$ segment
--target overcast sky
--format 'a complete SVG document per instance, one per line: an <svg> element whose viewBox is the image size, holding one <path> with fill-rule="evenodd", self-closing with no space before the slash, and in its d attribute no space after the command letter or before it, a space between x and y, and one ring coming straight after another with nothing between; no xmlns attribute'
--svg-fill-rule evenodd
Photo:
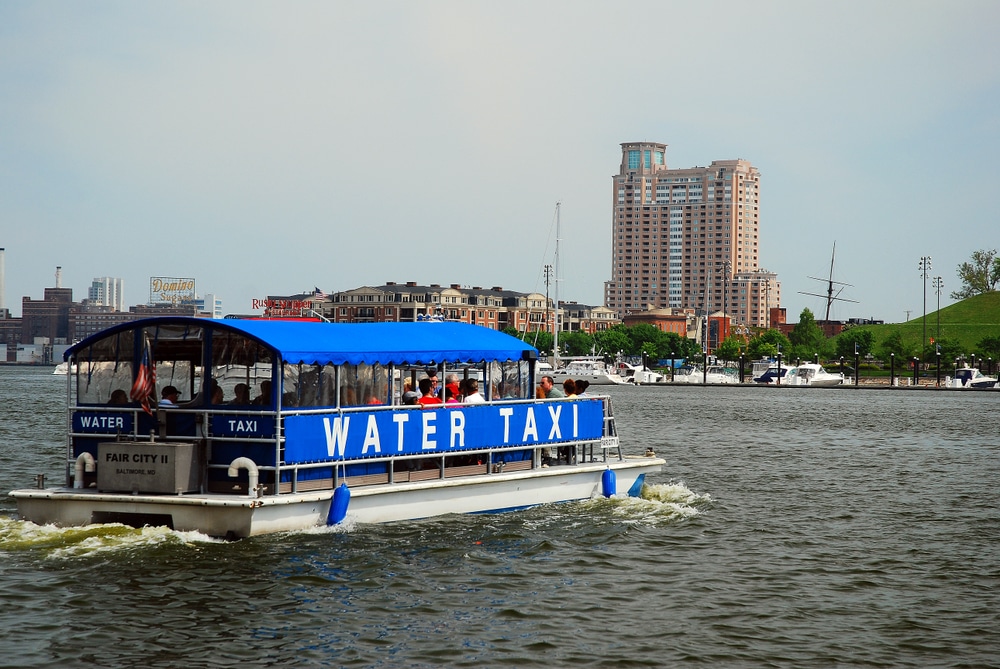
<svg viewBox="0 0 1000 669"><path fill-rule="evenodd" d="M63 282L80 301L95 276L122 277L128 305L147 301L151 276L194 277L199 293L216 293L229 313L250 313L252 299L320 288L328 292L393 281L468 285L545 292L541 266L553 262L555 203L561 201L560 299L600 305L611 270L612 177L618 170L622 141L666 142L668 167L682 168L742 157L761 170L760 264L778 273L790 322L806 307L822 318L826 301L798 292L824 292L831 256L836 241L835 280L849 283L831 317L873 317L895 323L920 316L924 303L919 258L932 256L932 275L944 277L943 307L959 284L955 268L977 249L1000 248L997 200L1000 177L1000 1L815 1L431 2L65 2L4 0L0 5L0 246L6 249L5 305L19 317L22 295L40 300L61 265ZM937 297L927 280L927 312L935 310Z"/></svg>

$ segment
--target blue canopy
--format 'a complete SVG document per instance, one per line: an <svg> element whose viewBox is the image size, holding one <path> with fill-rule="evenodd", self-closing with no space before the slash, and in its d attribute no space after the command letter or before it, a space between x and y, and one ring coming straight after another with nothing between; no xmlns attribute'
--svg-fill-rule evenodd
<svg viewBox="0 0 1000 669"><path fill-rule="evenodd" d="M454 322L331 323L311 321L246 320L240 319L209 319L167 316L127 322L102 331L70 347L65 354L65 360L99 340L122 331L171 325L241 333L271 349L280 360L293 364L417 364L520 360L537 359L537 350L519 339L486 327Z"/></svg>

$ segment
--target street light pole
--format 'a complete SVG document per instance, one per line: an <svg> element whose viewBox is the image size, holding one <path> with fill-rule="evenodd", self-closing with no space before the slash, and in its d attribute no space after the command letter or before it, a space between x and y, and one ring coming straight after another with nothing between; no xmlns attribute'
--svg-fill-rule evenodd
<svg viewBox="0 0 1000 669"><path fill-rule="evenodd" d="M937 327L936 340L940 342L940 298L942 289L944 285L943 279L940 275L933 278L933 285L936 290L937 298Z"/></svg>
<svg viewBox="0 0 1000 669"><path fill-rule="evenodd" d="M922 271L923 283L923 338L921 352L921 358L923 357L926 346L927 335L926 330L926 289L928 273L931 269L931 256L922 256L918 268Z"/></svg>

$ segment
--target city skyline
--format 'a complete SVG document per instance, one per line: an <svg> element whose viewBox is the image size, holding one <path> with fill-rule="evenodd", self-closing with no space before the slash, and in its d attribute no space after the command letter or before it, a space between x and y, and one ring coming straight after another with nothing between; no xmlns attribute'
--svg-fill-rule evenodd
<svg viewBox="0 0 1000 669"><path fill-rule="evenodd" d="M348 6L306 2L289 8L260 3L207 5L108 3L100 13L72 3L7 3L0 7L0 126L6 130L0 148L0 246L6 247L6 305L16 314L23 296L38 298L61 265L64 284L80 295L96 276L122 277L127 305L142 302L149 276L192 276L224 301L226 313L248 312L252 300L319 287L328 292L390 280L508 286L527 291L544 290L543 266L552 262L554 205L562 202L560 296L582 303L602 305L611 259L612 230L607 188L623 142L645 141L669 144L671 166L707 165L711 160L744 158L760 170L763 184L759 265L777 274L789 322L806 306L818 315L826 309L812 276L825 276L836 241L835 279L852 284L830 318L872 317L898 323L922 311L921 257L932 256L931 275L944 278L942 307L959 284L955 269L977 249L1000 246L990 204L1000 170L993 158L999 148L1000 48L991 31L1000 19L1000 4L969 0L902 11L894 2L826 5L779 1L759 7L735 2L672 4L535 3L425 2Z"/></svg>

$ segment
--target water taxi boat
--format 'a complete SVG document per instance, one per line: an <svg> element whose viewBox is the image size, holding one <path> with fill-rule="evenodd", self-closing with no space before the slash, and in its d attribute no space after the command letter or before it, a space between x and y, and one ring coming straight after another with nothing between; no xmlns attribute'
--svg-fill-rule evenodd
<svg viewBox="0 0 1000 669"><path fill-rule="evenodd" d="M610 397L534 400L536 349L515 338L481 326L445 322L344 324L309 322L158 317L116 325L69 348L64 357L73 366L67 376L67 432L65 486L46 487L40 474L37 487L11 491L23 520L65 526L118 522L135 526L163 526L231 539L342 522L389 522L453 513L494 512L620 493L638 495L647 473L659 471L665 462L657 457L625 457L618 439ZM479 379L483 403L404 405L404 384L435 376L443 383L450 375Z"/></svg>

